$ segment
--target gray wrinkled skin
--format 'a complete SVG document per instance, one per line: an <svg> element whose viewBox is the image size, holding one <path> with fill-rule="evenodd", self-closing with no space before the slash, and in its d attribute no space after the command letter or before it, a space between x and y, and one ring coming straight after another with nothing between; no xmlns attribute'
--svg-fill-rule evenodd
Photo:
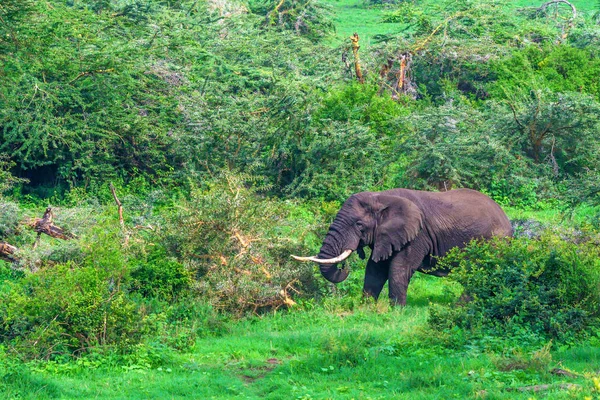
<svg viewBox="0 0 600 400"><path fill-rule="evenodd" d="M513 230L505 213L493 200L481 193L467 189L452 190L447 192L431 192L402 189L394 189L381 192L364 192L353 195L345 202L332 223L317 258L326 259L336 257L345 250L354 250L364 259L363 247L368 246L373 250L365 268L364 294L377 299L385 283L389 281L389 297L393 303L402 305L406 304L406 293L409 282L415 271L444 277L449 271L435 269L435 258L445 255L452 247L462 247L472 239L512 236ZM342 282L349 275L346 269L338 269L336 265L320 265L321 272L325 278L334 283Z"/></svg>

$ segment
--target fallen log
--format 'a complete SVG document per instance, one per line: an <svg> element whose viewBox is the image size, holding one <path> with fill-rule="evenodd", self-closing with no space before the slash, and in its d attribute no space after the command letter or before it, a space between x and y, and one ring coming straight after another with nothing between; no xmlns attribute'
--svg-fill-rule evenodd
<svg viewBox="0 0 600 400"><path fill-rule="evenodd" d="M17 250L17 248L9 244L4 242L0 242L0 259L4 259L8 261L14 261L13 255Z"/></svg>
<svg viewBox="0 0 600 400"><path fill-rule="evenodd" d="M568 390L573 390L580 389L582 385L570 383L562 383L560 384L545 384L528 386L522 387L510 388L506 389L509 391L532 392L540 392L549 390L553 389Z"/></svg>
<svg viewBox="0 0 600 400"><path fill-rule="evenodd" d="M551 370L550 373L554 375L564 376L572 378L575 378L581 376L580 374L576 373L566 370L558 368L555 368Z"/></svg>
<svg viewBox="0 0 600 400"><path fill-rule="evenodd" d="M38 233L36 240L34 244L34 250L39 243L41 235L45 234L54 238L64 240L68 240L76 238L76 236L53 224L53 218L54 216L51 207L48 207L45 212L41 219L35 219L32 224L33 229Z"/></svg>

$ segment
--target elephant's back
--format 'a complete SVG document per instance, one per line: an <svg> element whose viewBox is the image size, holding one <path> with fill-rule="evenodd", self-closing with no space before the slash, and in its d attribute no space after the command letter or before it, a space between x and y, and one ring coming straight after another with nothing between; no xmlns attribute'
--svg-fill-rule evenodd
<svg viewBox="0 0 600 400"><path fill-rule="evenodd" d="M409 199L418 205L428 219L433 220L450 229L465 225L465 229L478 232L477 236L489 237L494 236L512 236L512 227L507 216L500 206L492 199L479 191L463 188L442 192L434 192L405 189L393 189L385 192Z"/></svg>
<svg viewBox="0 0 600 400"><path fill-rule="evenodd" d="M456 189L444 192L432 192L400 189L399 195L408 198L418 204L430 221L439 224L438 228L451 231L463 231L465 235L471 237L512 236L512 227L506 214L496 202L483 193L470 189Z"/></svg>
<svg viewBox="0 0 600 400"><path fill-rule="evenodd" d="M481 236L485 237L498 236L502 237L507 236L512 236L513 230L507 215L497 203L488 196L480 192L470 189L458 189L445 192L438 193L440 199L449 206L449 214L455 218L470 221L474 228L481 231Z"/></svg>

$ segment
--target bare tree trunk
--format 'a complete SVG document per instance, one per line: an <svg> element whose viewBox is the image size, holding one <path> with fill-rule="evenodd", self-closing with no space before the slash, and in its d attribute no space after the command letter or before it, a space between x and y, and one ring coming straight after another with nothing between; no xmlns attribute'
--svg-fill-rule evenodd
<svg viewBox="0 0 600 400"><path fill-rule="evenodd" d="M118 209L119 222L121 227L122 232L124 236L124 245L127 246L129 241L129 233L127 230L125 226L123 214L123 208L122 204L118 198L116 192L116 190L112 183L110 183L109 186L114 199Z"/></svg>
<svg viewBox="0 0 600 400"><path fill-rule="evenodd" d="M350 38L352 46L352 49L354 57L354 63L356 76L358 80L360 83L364 83L364 78L361 70L359 56L358 51L360 47L359 44L359 35L355 32Z"/></svg>
<svg viewBox="0 0 600 400"><path fill-rule="evenodd" d="M391 93L392 98L396 100L400 99L402 94L416 99L417 93L416 86L412 80L412 75L411 71L412 63L412 53L408 52L404 52L393 58L389 58L385 64L383 64L379 74L381 79L379 93L381 94L387 88ZM399 64L397 69L393 68L397 60L398 64Z"/></svg>

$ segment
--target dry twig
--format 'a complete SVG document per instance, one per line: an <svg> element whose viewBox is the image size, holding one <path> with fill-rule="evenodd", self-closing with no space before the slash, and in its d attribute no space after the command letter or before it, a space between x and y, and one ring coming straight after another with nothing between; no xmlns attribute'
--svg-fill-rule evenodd
<svg viewBox="0 0 600 400"><path fill-rule="evenodd" d="M573 4L566 0L551 0L541 5L536 11L540 14L546 14L547 8L553 5L557 6L556 13L556 18L558 15L558 7L560 4L564 4L571 8L571 14L572 12L571 18L568 19L565 26L563 26L562 31L561 40L566 39L571 29L574 25L574 22L577 17L577 10Z"/></svg>

